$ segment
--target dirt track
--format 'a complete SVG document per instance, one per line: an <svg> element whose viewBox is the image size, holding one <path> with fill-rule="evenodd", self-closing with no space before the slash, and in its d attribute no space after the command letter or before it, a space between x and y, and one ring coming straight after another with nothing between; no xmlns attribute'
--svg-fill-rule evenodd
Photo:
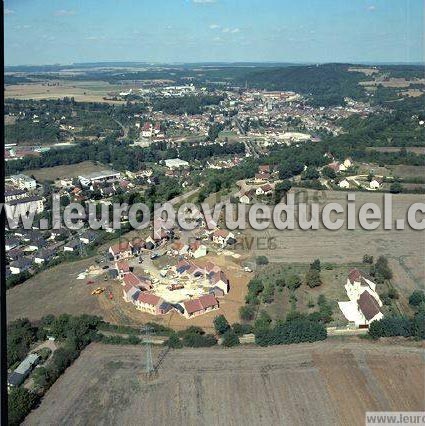
<svg viewBox="0 0 425 426"><path fill-rule="evenodd" d="M412 345L373 343L361 341L345 342L330 340L325 342L265 348L209 349L184 349L171 352L166 358L156 381L146 383L137 378L143 367L143 353L141 347L128 347L91 345L54 385L46 395L39 408L30 414L24 424L29 425L99 425L114 424L131 425L194 424L211 425L256 425L260 424L311 425L364 425L364 411L397 410L421 411L425 408L423 375L425 367L422 348Z"/></svg>

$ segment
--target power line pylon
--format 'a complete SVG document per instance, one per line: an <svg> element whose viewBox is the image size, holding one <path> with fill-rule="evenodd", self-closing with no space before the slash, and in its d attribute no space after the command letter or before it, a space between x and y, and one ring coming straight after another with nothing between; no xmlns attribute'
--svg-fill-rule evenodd
<svg viewBox="0 0 425 426"><path fill-rule="evenodd" d="M145 347L145 373L146 379L150 379L153 377L155 370L153 362L152 353L152 342L150 338L153 331L152 327L146 325L141 328L142 336L142 342Z"/></svg>

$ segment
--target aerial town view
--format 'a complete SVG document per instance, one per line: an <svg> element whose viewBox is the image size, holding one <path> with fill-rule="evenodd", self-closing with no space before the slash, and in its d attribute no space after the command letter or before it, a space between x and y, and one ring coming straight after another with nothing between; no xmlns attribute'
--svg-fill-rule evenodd
<svg viewBox="0 0 425 426"><path fill-rule="evenodd" d="M340 0L262 0L86 1L4 0L4 30L4 158L2 272L2 422L9 425L351 425L425 424L425 130L424 1Z"/></svg>

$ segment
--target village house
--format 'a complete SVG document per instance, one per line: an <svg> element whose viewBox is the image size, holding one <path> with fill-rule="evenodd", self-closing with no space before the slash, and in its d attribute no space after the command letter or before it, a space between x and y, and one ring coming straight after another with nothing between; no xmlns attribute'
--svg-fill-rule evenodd
<svg viewBox="0 0 425 426"><path fill-rule="evenodd" d="M227 230L223 229L218 229L212 234L212 238L213 242L223 247L227 244L229 243L233 243L234 240L235 242L235 238L234 234Z"/></svg>
<svg viewBox="0 0 425 426"><path fill-rule="evenodd" d="M145 292L141 292L138 296L135 304L137 308L142 311L147 312L154 315L160 315L168 313L172 308L172 306L161 298L153 294Z"/></svg>
<svg viewBox="0 0 425 426"><path fill-rule="evenodd" d="M33 262L33 260L29 257L22 257L10 263L9 267L10 267L11 274L14 275L22 273L29 270L30 269Z"/></svg>
<svg viewBox="0 0 425 426"><path fill-rule="evenodd" d="M267 195L272 195L273 191L273 189L271 185L269 184L265 184L256 189L256 194L257 196L264 195L269 196Z"/></svg>
<svg viewBox="0 0 425 426"><path fill-rule="evenodd" d="M203 314L219 308L219 303L215 297L211 294L206 294L208 295L203 295L196 299L186 300L188 301L183 302L184 314L185 318L192 318Z"/></svg>
<svg viewBox="0 0 425 426"><path fill-rule="evenodd" d="M179 256L183 256L187 254L189 249L189 245L186 244L181 241L175 241L171 246L171 254L176 256L181 255Z"/></svg>
<svg viewBox="0 0 425 426"><path fill-rule="evenodd" d="M80 241L85 244L90 244L96 241L98 235L95 231L91 230L87 230L82 234L80 236Z"/></svg>
<svg viewBox="0 0 425 426"><path fill-rule="evenodd" d="M138 288L144 290L151 290L152 288L152 284L150 280L144 278L140 278L135 275L135 274L131 272L127 272L129 273L123 274L123 282L124 286L127 285Z"/></svg>
<svg viewBox="0 0 425 426"><path fill-rule="evenodd" d="M118 272L118 276L122 279L126 274L130 273L130 268L128 262L127 262L123 260L115 262L115 265Z"/></svg>
<svg viewBox="0 0 425 426"><path fill-rule="evenodd" d="M252 196L250 191L248 191L244 193L239 197L239 202L243 204L250 204L252 200Z"/></svg>
<svg viewBox="0 0 425 426"><path fill-rule="evenodd" d="M254 181L260 183L260 182L264 182L268 181L271 177L272 176L268 173L256 173L255 176Z"/></svg>
<svg viewBox="0 0 425 426"><path fill-rule="evenodd" d="M139 238L136 238L132 240L132 254L135 255L139 255L141 251L145 246L145 242L143 239Z"/></svg>
<svg viewBox="0 0 425 426"><path fill-rule="evenodd" d="M338 162L333 162L329 164L328 163L328 167L334 171L336 173L338 173L340 170L340 163Z"/></svg>
<svg viewBox="0 0 425 426"><path fill-rule="evenodd" d="M79 249L79 248L81 244L80 240L74 239L65 244L63 248L64 252L73 252Z"/></svg>
<svg viewBox="0 0 425 426"><path fill-rule="evenodd" d="M212 283L214 287L220 288L226 295L229 291L229 282L224 272L223 271L219 271L219 272L214 273L210 276L211 278L211 283Z"/></svg>
<svg viewBox="0 0 425 426"><path fill-rule="evenodd" d="M40 264L48 262L54 258L55 256L55 252L52 250L46 249L44 250L39 251L41 252L36 253L34 257L34 261L36 264Z"/></svg>
<svg viewBox="0 0 425 426"><path fill-rule="evenodd" d="M270 171L270 165L260 165L259 168L259 173L262 174L266 173L270 173L271 169Z"/></svg>
<svg viewBox="0 0 425 426"><path fill-rule="evenodd" d="M348 180L346 179L344 179L340 182L339 182L338 186L343 189L349 189L350 185Z"/></svg>
<svg viewBox="0 0 425 426"><path fill-rule="evenodd" d="M132 256L132 246L129 242L125 241L116 244L112 246L110 246L109 251L110 256L112 259L110 260L119 260L128 258Z"/></svg>
<svg viewBox="0 0 425 426"><path fill-rule="evenodd" d="M142 137L148 138L152 137L152 132L153 128L152 123L148 122L145 122L142 128Z"/></svg>
<svg viewBox="0 0 425 426"><path fill-rule="evenodd" d="M371 180L369 184L369 188L373 190L376 190L381 188L383 182L382 179L379 178L375 178Z"/></svg>
<svg viewBox="0 0 425 426"><path fill-rule="evenodd" d="M124 285L123 290L123 298L125 302L129 303L135 303L141 291L137 288L128 283Z"/></svg>
<svg viewBox="0 0 425 426"><path fill-rule="evenodd" d="M190 244L188 254L192 257L196 259L207 255L207 247L198 240L196 240Z"/></svg>

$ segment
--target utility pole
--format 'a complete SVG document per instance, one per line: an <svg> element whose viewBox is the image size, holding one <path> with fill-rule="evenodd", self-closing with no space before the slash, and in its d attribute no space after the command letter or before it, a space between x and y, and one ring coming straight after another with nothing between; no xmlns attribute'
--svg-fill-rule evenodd
<svg viewBox="0 0 425 426"><path fill-rule="evenodd" d="M153 372L154 372L154 368L152 354L151 339L150 341L151 332L153 332L153 328L149 326L146 325L141 328L142 335L144 335L144 340L142 337L142 343L144 343L145 347L145 368L146 378L150 378Z"/></svg>

